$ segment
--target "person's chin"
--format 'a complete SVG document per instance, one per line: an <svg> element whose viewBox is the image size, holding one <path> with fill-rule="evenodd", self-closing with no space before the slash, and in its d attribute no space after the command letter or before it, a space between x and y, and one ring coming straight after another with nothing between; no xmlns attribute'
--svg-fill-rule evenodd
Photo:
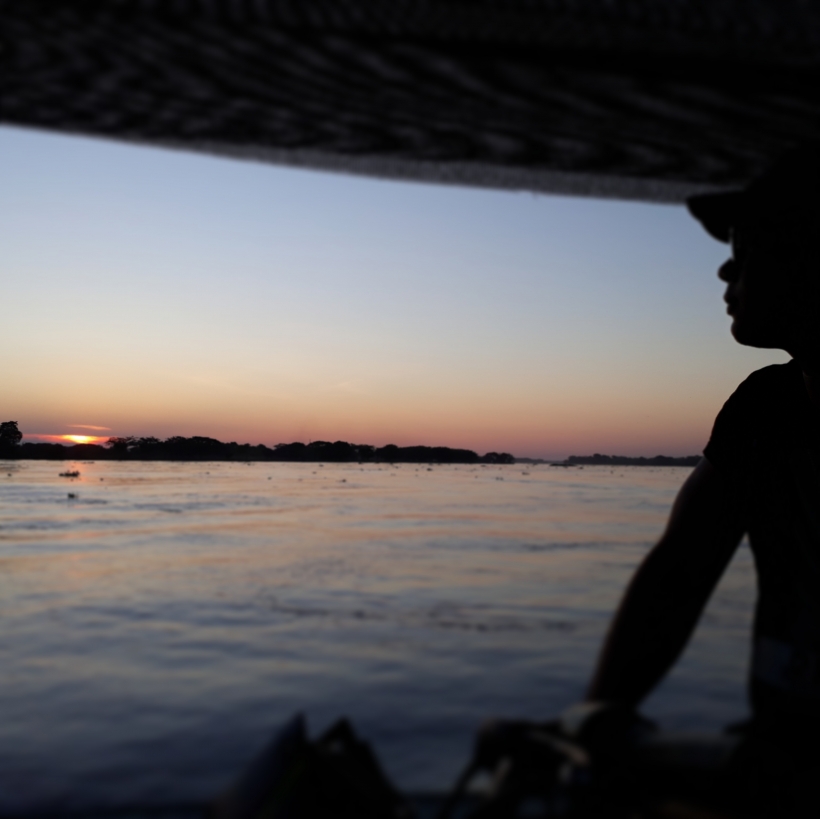
<svg viewBox="0 0 820 819"><path fill-rule="evenodd" d="M741 345L766 349L779 349L783 347L782 342L770 328L766 328L756 327L744 321L738 317L734 317L731 327L731 333L734 339Z"/></svg>

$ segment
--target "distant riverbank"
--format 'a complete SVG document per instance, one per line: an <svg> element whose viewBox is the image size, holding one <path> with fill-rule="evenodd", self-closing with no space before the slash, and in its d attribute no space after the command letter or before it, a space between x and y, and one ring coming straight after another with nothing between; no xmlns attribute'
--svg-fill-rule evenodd
<svg viewBox="0 0 820 819"><path fill-rule="evenodd" d="M565 461L553 462L552 466L561 466L566 467L586 465L607 466L650 466L663 467L672 466L695 467L701 459L702 455L696 455L677 457L660 455L649 458L645 457L615 456L596 454L589 456L570 456Z"/></svg>
<svg viewBox="0 0 820 819"><path fill-rule="evenodd" d="M91 444L22 443L0 449L0 458L35 460L131 460L158 461L240 461L364 463L512 464L516 461L511 454L491 452L481 456L472 450L443 447L418 446L400 447L392 444L381 447L338 441L334 442L316 441L307 444L296 442L276 445L271 448L263 445L239 444L235 442L225 443L209 437L196 436L188 438L177 436L162 441L155 438L111 438L107 445Z"/></svg>

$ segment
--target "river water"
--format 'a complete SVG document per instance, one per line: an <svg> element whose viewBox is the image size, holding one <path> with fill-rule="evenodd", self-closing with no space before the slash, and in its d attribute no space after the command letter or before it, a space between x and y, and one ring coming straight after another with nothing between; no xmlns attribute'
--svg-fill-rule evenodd
<svg viewBox="0 0 820 819"><path fill-rule="evenodd" d="M488 716L548 718L581 696L609 617L631 572L659 535L675 492L689 471L681 468L377 465L0 461L0 814L205 801L227 784L286 719L303 710L314 734L344 714L373 745L392 778L405 790L445 789L466 759L475 727ZM743 716L754 576L750 551L743 545L724 577L682 662L646 705L645 712L674 729L714 729ZM72 468L81 472L75 480L57 475Z"/></svg>

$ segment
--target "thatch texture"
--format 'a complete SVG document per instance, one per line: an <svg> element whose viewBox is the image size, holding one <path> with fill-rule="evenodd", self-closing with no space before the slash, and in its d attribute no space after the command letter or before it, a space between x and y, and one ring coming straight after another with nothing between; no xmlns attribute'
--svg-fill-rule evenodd
<svg viewBox="0 0 820 819"><path fill-rule="evenodd" d="M781 151L803 140L820 138L820 5L810 0L391 0L0 0L0 122L381 176L677 202L692 191L740 185Z"/></svg>

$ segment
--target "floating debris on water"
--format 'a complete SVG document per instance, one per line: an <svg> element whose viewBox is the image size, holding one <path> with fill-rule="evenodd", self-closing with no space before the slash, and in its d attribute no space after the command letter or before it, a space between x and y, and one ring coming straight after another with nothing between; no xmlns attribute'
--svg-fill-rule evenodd
<svg viewBox="0 0 820 819"><path fill-rule="evenodd" d="M70 500L77 499L77 497L78 497L76 493L68 493L68 499Z"/></svg>
<svg viewBox="0 0 820 819"><path fill-rule="evenodd" d="M60 477L72 478L76 478L80 476L80 472L76 470L72 471L68 471L60 473L59 474Z"/></svg>

